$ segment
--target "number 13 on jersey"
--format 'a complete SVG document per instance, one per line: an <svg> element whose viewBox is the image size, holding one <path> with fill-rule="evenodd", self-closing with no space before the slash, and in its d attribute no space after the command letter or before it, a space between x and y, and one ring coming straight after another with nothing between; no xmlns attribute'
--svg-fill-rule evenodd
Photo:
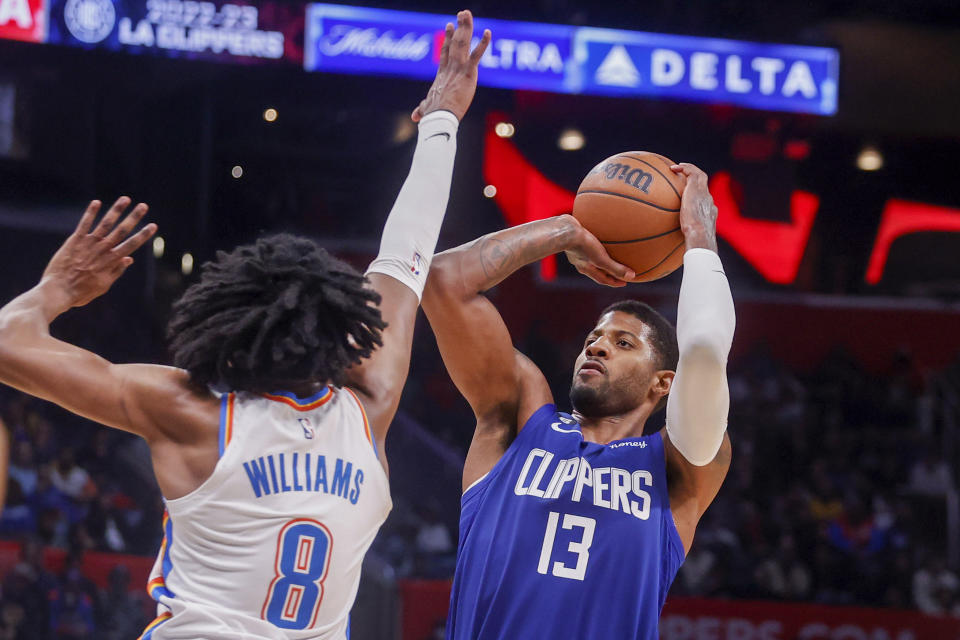
<svg viewBox="0 0 960 640"><path fill-rule="evenodd" d="M559 561L553 562L551 571L551 558L553 551L556 533L561 514L551 511L549 513L538 566L538 573L545 575L549 572L558 577L583 581L589 559L589 550L592 544L596 525L596 521L592 518L570 514L563 514L561 528L569 530L576 528L581 530L582 534L579 541L574 540L570 541L567 547L568 552L577 554L576 566L570 567Z"/></svg>
<svg viewBox="0 0 960 640"><path fill-rule="evenodd" d="M304 629L312 627L315 622L323 596L323 583L326 577L333 544L332 536L326 526L316 520L300 518L289 522L282 528L278 537L277 554L275 560L275 576L269 586L261 614L262 618L281 628L290 629Z"/></svg>

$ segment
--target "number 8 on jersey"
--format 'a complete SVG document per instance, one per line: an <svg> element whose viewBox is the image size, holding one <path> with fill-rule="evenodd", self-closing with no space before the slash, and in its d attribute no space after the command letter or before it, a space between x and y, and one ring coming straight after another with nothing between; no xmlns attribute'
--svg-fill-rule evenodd
<svg viewBox="0 0 960 640"><path fill-rule="evenodd" d="M326 577L333 541L329 530L321 523L316 520L302 518L289 521L281 530L278 539L275 567L276 574L268 589L261 616L278 627L288 629L305 629L313 626L323 595L323 582Z"/></svg>

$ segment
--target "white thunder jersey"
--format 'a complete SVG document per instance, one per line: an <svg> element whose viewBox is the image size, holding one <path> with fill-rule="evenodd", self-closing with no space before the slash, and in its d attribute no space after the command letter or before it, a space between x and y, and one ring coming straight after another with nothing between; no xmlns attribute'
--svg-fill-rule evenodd
<svg viewBox="0 0 960 640"><path fill-rule="evenodd" d="M379 461L373 436L361 404L350 390L328 387L308 400L289 394L224 394L221 401L220 458L210 478L185 497L166 501L163 541L147 590L158 603L158 616L141 635L143 640L300 639L344 640L348 635L349 613L358 589L363 557L392 506L387 476Z"/></svg>

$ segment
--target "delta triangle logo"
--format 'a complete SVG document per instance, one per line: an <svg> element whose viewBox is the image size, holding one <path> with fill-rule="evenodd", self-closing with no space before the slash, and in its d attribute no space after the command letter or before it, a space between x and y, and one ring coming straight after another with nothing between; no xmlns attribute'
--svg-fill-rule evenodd
<svg viewBox="0 0 960 640"><path fill-rule="evenodd" d="M598 84L612 86L635 87L639 85L641 81L640 73L623 45L615 45L609 52L596 71L595 80Z"/></svg>

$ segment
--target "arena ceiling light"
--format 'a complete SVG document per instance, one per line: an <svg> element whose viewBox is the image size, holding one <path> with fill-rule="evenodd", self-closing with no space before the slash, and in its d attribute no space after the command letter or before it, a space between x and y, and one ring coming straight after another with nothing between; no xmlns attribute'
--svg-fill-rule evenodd
<svg viewBox="0 0 960 640"><path fill-rule="evenodd" d="M153 254L156 259L159 259L163 257L165 249L165 239L161 236L157 236L153 239L152 246Z"/></svg>
<svg viewBox="0 0 960 640"><path fill-rule="evenodd" d="M271 107L264 110L263 115L263 119L267 122L275 122L278 117L278 113L277 109Z"/></svg>
<svg viewBox="0 0 960 640"><path fill-rule="evenodd" d="M500 122L495 125L494 130L497 136L504 138L508 138L512 137L515 133L515 127L512 123L506 122Z"/></svg>
<svg viewBox="0 0 960 640"><path fill-rule="evenodd" d="M487 198L491 198L495 197L497 193L497 189L495 185L489 184L484 187L483 191L483 195Z"/></svg>
<svg viewBox="0 0 960 640"><path fill-rule="evenodd" d="M884 159L882 154L876 147L868 145L864 147L859 153L857 157L856 164L859 169L865 171L875 171L881 169L884 163Z"/></svg>
<svg viewBox="0 0 960 640"><path fill-rule="evenodd" d="M557 144L560 149L567 151L574 151L582 149L585 144L585 138L583 134L579 129L573 128L567 128L560 133Z"/></svg>
<svg viewBox="0 0 960 640"><path fill-rule="evenodd" d="M239 165L237 165L231 168L231 176L236 179L242 178L244 172L242 167Z"/></svg>
<svg viewBox="0 0 960 640"><path fill-rule="evenodd" d="M392 140L394 144L404 144L413 138L417 133L417 127L411 119L409 113L405 112L397 115L394 126L392 136Z"/></svg>

